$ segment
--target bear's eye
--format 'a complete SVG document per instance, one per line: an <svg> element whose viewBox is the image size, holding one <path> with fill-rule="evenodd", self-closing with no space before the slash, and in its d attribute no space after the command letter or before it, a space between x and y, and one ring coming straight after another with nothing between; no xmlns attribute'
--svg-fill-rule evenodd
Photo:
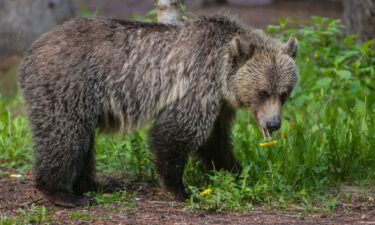
<svg viewBox="0 0 375 225"><path fill-rule="evenodd" d="M288 93L287 92L283 92L282 94L281 92L280 99L283 104L287 99L288 97Z"/></svg>
<svg viewBox="0 0 375 225"><path fill-rule="evenodd" d="M269 99L270 94L266 91L260 91L259 94L259 98L263 100L267 99L268 97Z"/></svg>

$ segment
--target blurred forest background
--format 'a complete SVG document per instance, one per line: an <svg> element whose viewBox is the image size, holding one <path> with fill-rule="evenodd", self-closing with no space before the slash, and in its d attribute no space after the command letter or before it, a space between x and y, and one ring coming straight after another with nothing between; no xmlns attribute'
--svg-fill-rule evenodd
<svg viewBox="0 0 375 225"><path fill-rule="evenodd" d="M145 14L155 7L155 1L147 0L113 0L109 1L93 0L35 0L31 1L23 0L12 1L4 0L0 2L0 69L6 69L11 67L18 62L23 51L35 40L42 34L50 30L55 26L74 17L92 12L96 12L101 16L128 18L135 18ZM251 26L255 28L266 28L267 25L276 24L278 18L287 18L308 19L312 16L318 16L344 20L347 25L347 31L350 33L358 33L362 41L367 39L375 34L374 22L374 9L370 7L375 3L371 0L357 1L327 0L216 0L190 0L184 2L189 13L206 16L213 15L224 9L230 11L233 15L237 15ZM14 94L15 84L13 78L0 76L0 89L4 97Z"/></svg>

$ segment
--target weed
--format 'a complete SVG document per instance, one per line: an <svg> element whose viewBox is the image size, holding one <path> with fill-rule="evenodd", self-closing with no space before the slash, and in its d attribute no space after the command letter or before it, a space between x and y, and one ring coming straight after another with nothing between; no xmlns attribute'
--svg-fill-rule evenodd
<svg viewBox="0 0 375 225"><path fill-rule="evenodd" d="M95 220L95 216L91 216L88 212L84 211L80 211L76 210L77 211L72 211L68 214L71 219L76 220L77 220L77 219L85 222L89 222Z"/></svg>
<svg viewBox="0 0 375 225"><path fill-rule="evenodd" d="M137 193L133 193L126 191L117 191L119 192L114 192L109 194L105 193L87 193L87 195L91 196L95 196L96 201L97 203L102 205L106 208L113 206L113 202L114 203L120 204L126 206L129 212L133 212L137 209L137 205L135 199L135 194Z"/></svg>
<svg viewBox="0 0 375 225"><path fill-rule="evenodd" d="M30 223L37 224L43 224L48 223L51 219L51 217L48 217L46 208L44 206L40 206L32 205L30 209L31 210L26 211L26 210L20 208L19 211L22 216Z"/></svg>
<svg viewBox="0 0 375 225"><path fill-rule="evenodd" d="M97 9L93 12L89 9L88 5L84 4L82 4L80 5L79 14L80 16L85 17L97 16L100 15L99 10Z"/></svg>
<svg viewBox="0 0 375 225"><path fill-rule="evenodd" d="M20 224L19 218L17 217L13 217L7 216L1 213L0 214L0 225L11 225Z"/></svg>

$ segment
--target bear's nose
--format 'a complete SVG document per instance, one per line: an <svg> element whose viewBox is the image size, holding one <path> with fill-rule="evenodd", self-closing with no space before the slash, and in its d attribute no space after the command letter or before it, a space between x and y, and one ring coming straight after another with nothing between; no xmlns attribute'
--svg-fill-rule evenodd
<svg viewBox="0 0 375 225"><path fill-rule="evenodd" d="M280 129L281 125L281 122L278 120L274 120L267 122L267 124L266 125L268 130L272 131L276 131L276 130Z"/></svg>

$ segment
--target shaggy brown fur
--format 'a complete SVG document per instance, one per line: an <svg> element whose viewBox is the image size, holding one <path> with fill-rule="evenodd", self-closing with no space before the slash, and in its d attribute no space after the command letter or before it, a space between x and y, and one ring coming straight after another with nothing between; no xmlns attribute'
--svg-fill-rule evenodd
<svg viewBox="0 0 375 225"><path fill-rule="evenodd" d="M44 35L28 50L20 67L19 81L28 107L29 117L35 143L35 170L37 186L56 204L70 207L92 203L92 199L82 196L84 192L97 190L98 185L95 178L94 149L95 129L99 127L105 130L132 130L150 121L155 121L149 135L151 150L156 154L156 164L164 185L181 200L187 197L182 180L182 174L188 155L195 152L201 156L203 162L209 165L214 164L216 169L239 170L238 165L233 155L229 128L237 107L247 107L252 111L263 128L271 132L280 126L281 107L296 84L297 76L294 59L298 45L293 38L285 45L226 17L200 18L191 24L181 27L160 24L101 18L79 18L69 22Z"/></svg>

